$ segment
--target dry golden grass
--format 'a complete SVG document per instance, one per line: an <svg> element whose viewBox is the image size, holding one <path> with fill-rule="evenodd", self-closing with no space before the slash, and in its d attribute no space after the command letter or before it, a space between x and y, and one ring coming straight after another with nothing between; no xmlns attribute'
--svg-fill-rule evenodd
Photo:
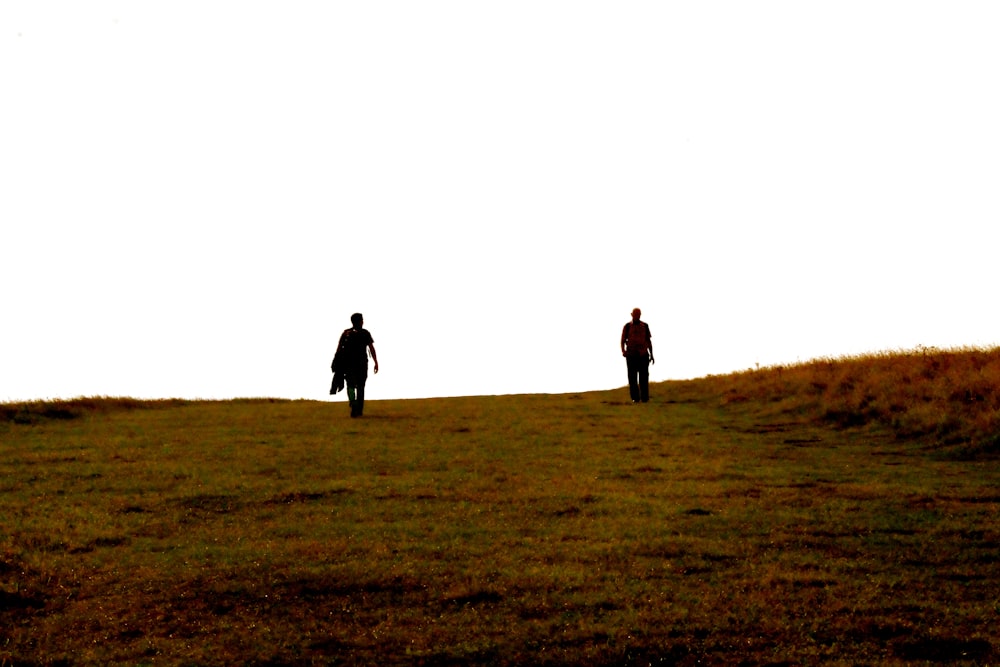
<svg viewBox="0 0 1000 667"><path fill-rule="evenodd" d="M943 454L963 458L995 457L1000 452L1000 349L965 348L948 350L922 348L914 351L882 353L813 361L797 365L776 367L708 379L728 402L751 400L772 403L774 411L817 416L842 426L877 424L887 427L900 439L915 440L940 449Z"/></svg>
<svg viewBox="0 0 1000 667"><path fill-rule="evenodd" d="M1000 473L996 466L996 351L926 351L837 360L655 386L651 403L633 407L624 390L555 396L512 396L371 402L364 420L351 420L343 404L256 400L209 402L104 399L0 405L0 665L331 665L910 664L914 663L992 664L1000 655L996 626L1000 609Z"/></svg>

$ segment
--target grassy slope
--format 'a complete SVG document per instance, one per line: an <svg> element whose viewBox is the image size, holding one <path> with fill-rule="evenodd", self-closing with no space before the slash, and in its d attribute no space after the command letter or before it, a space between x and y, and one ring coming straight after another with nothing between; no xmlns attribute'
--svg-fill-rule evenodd
<svg viewBox="0 0 1000 667"><path fill-rule="evenodd" d="M982 664L997 658L1000 566L996 456L998 363L995 350L879 355L655 386L651 404L632 407L622 392L370 402L365 420L350 420L342 403L259 401L193 403L101 399L0 406L0 663L285 664L571 664L902 663L915 659Z"/></svg>

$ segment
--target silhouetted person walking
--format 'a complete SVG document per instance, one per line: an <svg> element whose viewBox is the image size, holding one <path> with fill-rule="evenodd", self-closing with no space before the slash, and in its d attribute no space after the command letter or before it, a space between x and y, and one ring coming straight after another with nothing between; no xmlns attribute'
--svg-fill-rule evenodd
<svg viewBox="0 0 1000 667"><path fill-rule="evenodd" d="M649 364L655 362L649 326L640 320L641 311L638 307L632 311L632 320L624 325L621 337L621 351L627 362L630 395L633 403L648 402L649 398Z"/></svg>
<svg viewBox="0 0 1000 667"><path fill-rule="evenodd" d="M371 334L363 326L363 316L359 312L351 315L352 327L343 332L338 343L337 351L331 365L334 375L334 379L331 394L342 388L345 381L351 410L351 417L363 417L365 390L368 373L368 360L369 352L374 364L374 372L378 374L379 366Z"/></svg>

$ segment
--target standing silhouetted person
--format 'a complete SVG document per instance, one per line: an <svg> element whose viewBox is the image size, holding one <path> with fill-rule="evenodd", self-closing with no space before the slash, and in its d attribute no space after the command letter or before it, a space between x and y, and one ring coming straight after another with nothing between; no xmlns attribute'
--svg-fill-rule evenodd
<svg viewBox="0 0 1000 667"><path fill-rule="evenodd" d="M369 352L374 364L374 372L378 374L379 366L371 334L363 326L363 316L359 312L351 315L352 327L343 332L338 343L337 351L331 365L334 375L334 382L330 393L334 393L344 386L340 382L346 382L349 401L351 409L351 417L363 417L366 381L368 373L368 360Z"/></svg>
<svg viewBox="0 0 1000 667"><path fill-rule="evenodd" d="M632 311L632 320L624 325L621 337L621 351L627 362L630 395L633 403L648 402L649 398L649 364L655 363L649 325L641 321L641 311L638 307Z"/></svg>

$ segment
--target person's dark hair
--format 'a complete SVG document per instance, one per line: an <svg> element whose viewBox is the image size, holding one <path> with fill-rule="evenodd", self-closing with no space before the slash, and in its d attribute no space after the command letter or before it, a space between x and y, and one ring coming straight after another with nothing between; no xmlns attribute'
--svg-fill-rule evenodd
<svg viewBox="0 0 1000 667"><path fill-rule="evenodd" d="M351 315L351 323L356 327L360 327L363 321L363 317L361 313L355 313Z"/></svg>

